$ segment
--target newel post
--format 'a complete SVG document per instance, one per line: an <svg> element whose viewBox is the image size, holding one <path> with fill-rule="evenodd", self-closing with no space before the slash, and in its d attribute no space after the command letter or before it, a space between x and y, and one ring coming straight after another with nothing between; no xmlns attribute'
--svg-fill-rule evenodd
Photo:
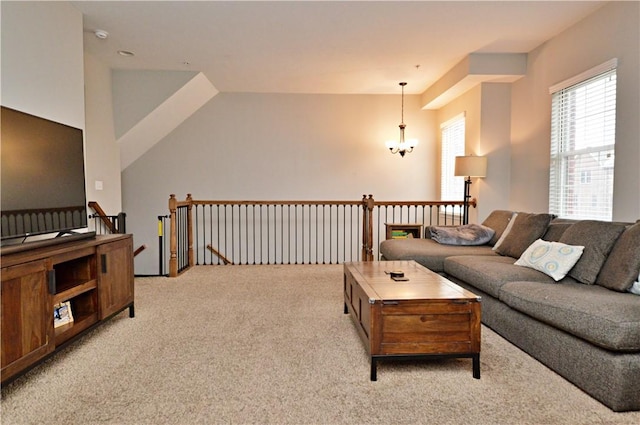
<svg viewBox="0 0 640 425"><path fill-rule="evenodd" d="M362 261L373 261L373 210L375 201L370 193L369 196L363 195L362 203L363 207L363 211L362 256Z"/></svg>
<svg viewBox="0 0 640 425"><path fill-rule="evenodd" d="M189 192L186 199L187 205L187 227L188 249L188 257L189 267L192 267L194 264L193 239L194 241L193 232L193 228L192 211L193 201L192 196Z"/></svg>
<svg viewBox="0 0 640 425"><path fill-rule="evenodd" d="M177 201L174 194L170 194L169 202L170 220L170 248L169 271L169 277L178 277L177 252L177 230L176 215Z"/></svg>

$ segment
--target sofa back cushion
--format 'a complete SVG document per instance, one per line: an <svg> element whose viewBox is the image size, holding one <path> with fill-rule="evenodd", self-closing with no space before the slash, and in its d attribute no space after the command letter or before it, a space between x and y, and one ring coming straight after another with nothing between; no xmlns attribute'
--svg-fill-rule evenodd
<svg viewBox="0 0 640 425"><path fill-rule="evenodd" d="M494 230L495 232L489 242L489 245L494 246L499 239L501 237L513 215L513 211L501 210L493 210L490 214L482 223L483 226L486 226Z"/></svg>
<svg viewBox="0 0 640 425"><path fill-rule="evenodd" d="M627 228L620 236L614 245L597 277L596 284L616 291L625 292L629 290L640 273L640 222L637 223Z"/></svg>
<svg viewBox="0 0 640 425"><path fill-rule="evenodd" d="M533 213L518 213L513 219L513 223L509 226L509 230L494 248L498 254L515 258L519 258L532 243L543 236L552 218L552 215L544 213L537 214Z"/></svg>
<svg viewBox="0 0 640 425"><path fill-rule="evenodd" d="M605 261L615 242L625 229L625 225L621 223L616 223L591 220L583 220L576 223L567 229L560 238L559 242L570 245L579 245L586 246L580 259L568 274L581 283L590 284L594 284L599 273Z"/></svg>
<svg viewBox="0 0 640 425"><path fill-rule="evenodd" d="M558 242L565 231L571 226L577 222L576 220L561 219L557 218L551 221L545 233L542 238L543 240L551 242Z"/></svg>

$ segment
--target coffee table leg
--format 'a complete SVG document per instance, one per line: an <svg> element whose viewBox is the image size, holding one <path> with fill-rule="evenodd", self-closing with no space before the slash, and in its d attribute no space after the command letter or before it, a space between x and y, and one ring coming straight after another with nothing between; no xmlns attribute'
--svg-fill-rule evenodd
<svg viewBox="0 0 640 425"><path fill-rule="evenodd" d="M377 358L375 357L371 357L371 367L370 380L373 381L377 381Z"/></svg>
<svg viewBox="0 0 640 425"><path fill-rule="evenodd" d="M473 377L476 379L480 379L480 354L474 354L473 357Z"/></svg>

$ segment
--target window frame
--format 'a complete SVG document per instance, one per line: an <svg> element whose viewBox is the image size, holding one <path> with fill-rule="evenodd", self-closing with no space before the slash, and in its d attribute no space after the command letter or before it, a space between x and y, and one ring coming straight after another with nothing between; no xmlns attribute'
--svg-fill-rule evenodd
<svg viewBox="0 0 640 425"><path fill-rule="evenodd" d="M464 176L455 176L455 156L465 156L466 144L466 113L463 112L451 118L440 125L441 138L440 167L440 199L444 201L464 200ZM455 146L447 146L451 143L455 143Z"/></svg>
<svg viewBox="0 0 640 425"><path fill-rule="evenodd" d="M613 179L615 155L616 104L617 88L617 59L612 59L549 88L551 99L551 120L549 186L549 212L565 218L611 220L613 207ZM602 200L597 208L593 208L593 193L599 193ZM588 141L594 134L600 134L596 143ZM597 107L597 113L587 112L588 107ZM585 173L589 174L589 181L585 181ZM593 168L589 168L588 162L593 163ZM594 93L603 97L593 97ZM592 186L591 193L588 186Z"/></svg>

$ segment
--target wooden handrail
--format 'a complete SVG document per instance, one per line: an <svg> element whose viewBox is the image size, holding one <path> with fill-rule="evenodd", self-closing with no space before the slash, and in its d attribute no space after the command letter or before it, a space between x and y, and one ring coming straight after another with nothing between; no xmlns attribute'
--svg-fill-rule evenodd
<svg viewBox="0 0 640 425"><path fill-rule="evenodd" d="M374 204L376 206L453 206L451 205L459 206L463 206L465 201L375 201ZM477 203L476 197L469 201L469 205L475 207L476 209Z"/></svg>
<svg viewBox="0 0 640 425"><path fill-rule="evenodd" d="M112 233L119 233L115 227L112 222L108 219L107 215L101 207L96 201L88 201L88 206L93 209L107 229Z"/></svg>
<svg viewBox="0 0 640 425"><path fill-rule="evenodd" d="M108 218L111 216L108 216L98 202L94 201L88 202L88 206L93 209L95 213L95 217L99 218L106 228L112 234L120 233L120 230L124 229L124 218L125 214L122 213L118 215L118 222L122 229L117 229L114 224L115 223ZM148 247L145 245L141 245L134 251L133 256L135 257ZM119 221L122 220L122 222Z"/></svg>
<svg viewBox="0 0 640 425"><path fill-rule="evenodd" d="M360 205L362 201L306 201L302 200L294 201L289 200L287 201L268 201L264 200L252 201L240 201L236 200L232 201L216 200L192 200L190 205L270 205L324 205ZM185 201L179 202L177 206L189 204Z"/></svg>
<svg viewBox="0 0 640 425"><path fill-rule="evenodd" d="M141 253L142 251L146 249L146 245L142 245L136 249L133 254L134 256L134 257Z"/></svg>

